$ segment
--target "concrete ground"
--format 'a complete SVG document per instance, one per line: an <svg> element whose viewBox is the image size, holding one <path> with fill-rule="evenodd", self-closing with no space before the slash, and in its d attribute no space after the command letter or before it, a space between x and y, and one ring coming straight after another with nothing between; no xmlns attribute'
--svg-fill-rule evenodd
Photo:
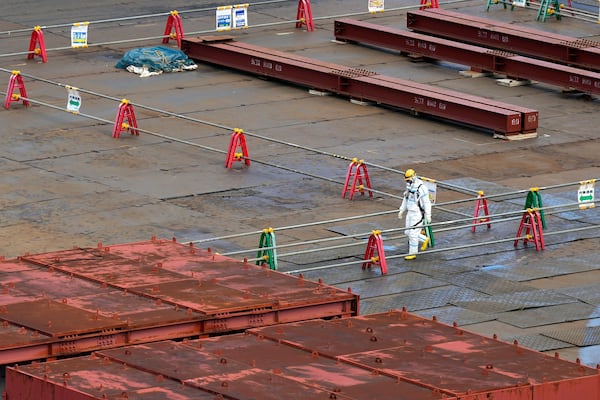
<svg viewBox="0 0 600 400"><path fill-rule="evenodd" d="M26 109L19 101L0 113L3 140L0 149L0 253L8 258L63 249L148 240L152 236L194 241L235 258L254 258L262 230L273 226L278 241L278 269L359 292L362 315L405 307L411 312L499 338L592 366L600 364L600 234L598 209L576 209L578 181L600 177L600 144L598 140L598 100L539 83L514 87L499 86L493 77L466 78L458 73L465 67L444 63L416 63L394 52L333 42L333 20L341 15L399 28L405 27L407 9L418 4L404 0L387 0L385 13L368 14L365 0L312 0L316 31L295 28L297 1L250 5L250 29L230 32L236 40L537 109L541 113L537 138L520 141L495 140L492 133L373 105L358 105L336 96L317 96L304 89L201 63L196 71L143 78L113 67L128 49L159 45L169 10L180 10L186 35L214 34L214 2L173 1L167 9L163 1L119 2L100 0L82 7L79 2L4 1L0 7L0 75L8 82L11 70L21 70L32 106ZM436 245L411 263L403 260L407 243L396 215L404 185L401 172L408 168L439 182L433 220ZM591 40L600 40L598 24L567 16L537 23L535 9L506 10L495 4L487 13L485 1L442 3L441 8ZM528 190L540 186L545 206L572 205L547 211L544 250L513 243ZM352 201L341 196L348 165L353 156L368 162L374 197L356 195ZM466 218L473 215L477 190L496 196L489 203L491 214L513 212L513 218L480 227L473 234ZM382 277L378 268L361 269L367 238L374 229L382 229L389 273ZM252 166L224 168L225 155L233 127L246 131ZM111 138L117 107L123 97L134 103L141 135ZM43 26L49 62L25 59L32 27ZM70 49L70 23L91 21L87 49ZM93 118L65 113L66 84L82 89L81 113Z"/></svg>

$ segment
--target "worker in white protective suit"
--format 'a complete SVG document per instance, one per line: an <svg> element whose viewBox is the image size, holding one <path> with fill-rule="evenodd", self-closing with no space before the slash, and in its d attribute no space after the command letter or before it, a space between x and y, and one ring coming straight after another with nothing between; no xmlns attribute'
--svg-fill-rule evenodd
<svg viewBox="0 0 600 400"><path fill-rule="evenodd" d="M432 208L428 189L418 177L413 169L408 169L405 173L405 179L407 186L398 214L400 220L406 211L405 232L409 242L409 253L404 259L411 260L415 259L418 252L419 243L423 241L422 250L426 248L429 240L427 236L420 233L426 223L431 224L431 210Z"/></svg>

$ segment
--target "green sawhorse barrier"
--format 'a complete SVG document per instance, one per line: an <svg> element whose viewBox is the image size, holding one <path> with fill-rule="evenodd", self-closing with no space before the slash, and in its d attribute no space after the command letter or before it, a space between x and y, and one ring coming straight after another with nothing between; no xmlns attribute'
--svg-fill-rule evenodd
<svg viewBox="0 0 600 400"><path fill-rule="evenodd" d="M259 243L259 249L257 254L257 258L256 265L260 265L264 263L268 265L271 270L277 270L277 263L276 242L273 228L264 229L261 235Z"/></svg>
<svg viewBox="0 0 600 400"><path fill-rule="evenodd" d="M431 225L427 224L423 227L423 231L425 235L428 239L427 243L423 243L422 248L421 246L421 251L423 251L428 247L434 247L435 245L435 241L433 231Z"/></svg>
<svg viewBox="0 0 600 400"><path fill-rule="evenodd" d="M537 14L536 20L539 21L545 22L548 15L554 15L559 21L561 18L561 4L558 3L558 0L541 0L539 8Z"/></svg>
<svg viewBox="0 0 600 400"><path fill-rule="evenodd" d="M538 187L533 187L535 188L531 188L527 195L525 204L524 208L525 210L530 209L537 209L542 224L542 228L546 230L546 225L543 207L541 195Z"/></svg>

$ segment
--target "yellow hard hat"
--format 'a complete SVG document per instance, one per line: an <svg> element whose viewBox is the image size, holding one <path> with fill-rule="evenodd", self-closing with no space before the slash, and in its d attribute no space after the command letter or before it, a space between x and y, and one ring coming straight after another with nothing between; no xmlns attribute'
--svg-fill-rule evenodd
<svg viewBox="0 0 600 400"><path fill-rule="evenodd" d="M409 180L415 177L415 171L412 169L407 169L404 176L405 180Z"/></svg>

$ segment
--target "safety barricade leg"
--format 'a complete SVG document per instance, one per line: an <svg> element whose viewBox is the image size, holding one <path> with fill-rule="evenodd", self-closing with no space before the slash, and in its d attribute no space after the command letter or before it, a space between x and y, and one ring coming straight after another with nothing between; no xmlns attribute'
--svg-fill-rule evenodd
<svg viewBox="0 0 600 400"><path fill-rule="evenodd" d="M263 230L259 242L259 249L257 255L257 259L256 264L259 265L263 264L267 264L271 270L277 270L278 266L277 263L277 259L275 237L273 228L268 228Z"/></svg>
<svg viewBox="0 0 600 400"><path fill-rule="evenodd" d="M487 222L487 228L490 229L491 227L488 205L487 204L487 200L483 191L479 191L475 207L471 230L474 234L478 225L479 224ZM479 214L482 210L484 216L480 217Z"/></svg>
<svg viewBox="0 0 600 400"><path fill-rule="evenodd" d="M300 28L304 25L306 25L307 31L314 31L314 25L310 0L299 0L298 4L297 15L296 20L297 20L296 24L296 28Z"/></svg>
<svg viewBox="0 0 600 400"><path fill-rule="evenodd" d="M376 230L372 232L369 238L365 252L364 261L362 265L362 269L364 270L368 268L370 269L373 265L377 265L380 267L382 275L387 274L387 265L385 257L385 253L384 249L383 240L381 236L381 231Z"/></svg>
<svg viewBox="0 0 600 400"><path fill-rule="evenodd" d="M35 26L30 38L29 53L26 59L32 59L36 56L40 56L45 64L48 61L46 51L46 47L43 32L40 26Z"/></svg>
<svg viewBox="0 0 600 400"><path fill-rule="evenodd" d="M184 35L181 17L177 11L173 9L167 19L164 35L165 36L162 41L163 45L169 43L169 39L177 39L178 47L181 48L181 42Z"/></svg>
<svg viewBox="0 0 600 400"><path fill-rule="evenodd" d="M545 214L544 215L543 204L541 194L538 187L532 187L528 193L526 198L526 202L524 208L525 209L529 209L529 208L538 210L543 228L546 229Z"/></svg>
<svg viewBox="0 0 600 400"><path fill-rule="evenodd" d="M30 104L27 99L27 95L24 83L21 75L19 71L14 70L11 75L9 79L4 106L8 110L11 102L22 101L27 108ZM15 89L19 89L19 94L14 93Z"/></svg>
<svg viewBox="0 0 600 400"><path fill-rule="evenodd" d="M120 104L119 104L112 135L113 138L119 138L122 131L129 131L133 135L139 136L139 132L137 122L133 108L133 106L127 99L123 99Z"/></svg>
<svg viewBox="0 0 600 400"><path fill-rule="evenodd" d="M531 208L526 210L525 210L521 219L517 232L516 238L514 242L514 247L517 247L519 240L523 240L525 246L531 239L534 243L537 251L545 249L541 220L537 210Z"/></svg>
<svg viewBox="0 0 600 400"><path fill-rule="evenodd" d="M359 192L363 195L365 194L365 186L369 193L369 197L373 197L373 193L371 189L371 183L368 175L368 171L366 165L363 160L358 160L354 157L348 168L342 193L342 198L345 198L346 194L349 193L349 200L352 200L355 192ZM353 183L350 183L351 179Z"/></svg>
<svg viewBox="0 0 600 400"><path fill-rule="evenodd" d="M242 129L238 128L234 128L234 131L231 136L225 163L225 168L231 168L234 162L241 161L243 160L246 166L250 166L251 164L247 147L245 136ZM235 152L239 148L242 152Z"/></svg>

